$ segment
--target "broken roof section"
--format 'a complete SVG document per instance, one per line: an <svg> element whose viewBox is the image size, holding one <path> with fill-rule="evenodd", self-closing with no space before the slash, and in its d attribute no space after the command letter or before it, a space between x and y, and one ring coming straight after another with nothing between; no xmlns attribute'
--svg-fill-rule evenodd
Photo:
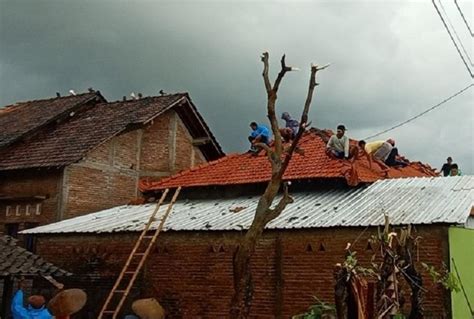
<svg viewBox="0 0 474 319"><path fill-rule="evenodd" d="M457 176L455 177L409 178L390 179L378 181L367 187L334 189L291 194L295 199L294 203L288 205L281 215L267 225L267 229L296 229L337 227L376 226L384 224L384 214L388 215L392 225L416 225L441 223L452 225L466 225L473 205L474 191L474 176ZM164 224L164 231L227 231L248 229L253 219L259 196L225 199L180 200L174 204L173 210ZM99 233L130 232L142 231L157 204L121 206L39 227L22 231L23 234ZM152 228L157 228L160 220L159 216L166 210L163 206Z"/></svg>
<svg viewBox="0 0 474 319"><path fill-rule="evenodd" d="M39 256L32 253L16 245L17 240L9 236L0 236L0 276L19 275L31 275L54 276L72 275L68 272L47 262Z"/></svg>
<svg viewBox="0 0 474 319"><path fill-rule="evenodd" d="M313 128L305 133L298 146L304 150L304 155L294 154L284 176L284 180L325 179L345 179L348 185L355 186L361 183L371 183L381 179L405 177L427 177L439 175L430 166L419 162L411 162L407 167L401 168L390 167L387 171L375 162L369 163L367 156L361 156L353 162L346 160L335 159L326 155L326 142L333 133L329 130L321 130ZM166 188L212 186L247 184L266 182L271 178L271 167L266 154L262 150L256 157L246 153L229 155L218 160L195 167L159 181L150 181L145 178L140 181L139 187L142 192L166 189ZM357 141L351 140L352 145Z"/></svg>
<svg viewBox="0 0 474 319"><path fill-rule="evenodd" d="M80 160L91 150L117 135L132 129L136 129L148 124L162 114L171 109L177 112L193 138L206 140L198 146L207 160L215 160L224 154L219 144L186 93L180 93L153 97L146 97L140 99L107 103L99 103L85 110L75 113L68 112L68 119L50 128L40 131L32 137L9 146L0 151L0 170L11 170L16 169L65 166ZM1 117L2 121L7 121L10 116L11 112L7 112ZM31 109L32 113L41 113L42 109L38 107ZM29 103L24 104L28 109ZM20 103L18 108L24 107ZM21 117L18 121L22 123Z"/></svg>

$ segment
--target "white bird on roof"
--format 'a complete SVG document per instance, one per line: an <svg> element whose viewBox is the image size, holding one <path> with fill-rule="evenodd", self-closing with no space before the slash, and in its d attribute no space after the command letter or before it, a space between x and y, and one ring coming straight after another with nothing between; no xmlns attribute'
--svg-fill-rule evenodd
<svg viewBox="0 0 474 319"><path fill-rule="evenodd" d="M137 97L135 93L133 92L129 95L133 98L131 99L137 99Z"/></svg>
<svg viewBox="0 0 474 319"><path fill-rule="evenodd" d="M72 95L76 96L76 92L75 91L71 89L70 91L69 89L69 93Z"/></svg>

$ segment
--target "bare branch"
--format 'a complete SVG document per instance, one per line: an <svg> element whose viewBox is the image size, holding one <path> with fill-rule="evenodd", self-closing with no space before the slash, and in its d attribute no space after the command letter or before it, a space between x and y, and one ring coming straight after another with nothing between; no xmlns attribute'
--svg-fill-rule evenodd
<svg viewBox="0 0 474 319"><path fill-rule="evenodd" d="M308 114L312 99L314 90L316 86L316 77L317 71L327 68L329 64L320 68L316 65L311 64L311 72L308 89L307 96L301 118L298 133L292 143L287 153L283 162L281 171L282 171L281 178L285 171L300 140L308 124L307 125L308 118Z"/></svg>
<svg viewBox="0 0 474 319"><path fill-rule="evenodd" d="M266 213L265 218L265 224L278 217L281 213L286 207L289 204L294 202L294 199L289 195L288 190L288 183L284 182L286 183L283 183L283 196L278 203L273 209L269 208Z"/></svg>
<svg viewBox="0 0 474 319"><path fill-rule="evenodd" d="M287 66L286 67L285 56L286 58L285 54L284 54L281 59L281 69L274 84L273 88L274 94L276 94L278 90L280 84L284 76L288 71L292 71L292 68Z"/></svg>
<svg viewBox="0 0 474 319"><path fill-rule="evenodd" d="M261 60L264 64L264 69L262 75L264 79L265 87L268 95L270 93L272 89L271 84L269 78L269 61L268 63L269 58L269 54L268 52L264 52L263 54L262 52Z"/></svg>
<svg viewBox="0 0 474 319"><path fill-rule="evenodd" d="M277 157L275 153L267 144L261 143L255 143L254 146L259 147L265 150L270 161L272 165L272 167L277 164L278 155Z"/></svg>

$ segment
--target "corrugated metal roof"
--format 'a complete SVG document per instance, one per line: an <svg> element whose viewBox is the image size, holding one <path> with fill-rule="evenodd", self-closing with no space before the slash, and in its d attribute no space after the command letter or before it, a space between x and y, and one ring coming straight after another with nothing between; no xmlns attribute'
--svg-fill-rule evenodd
<svg viewBox="0 0 474 319"><path fill-rule="evenodd" d="M392 224L429 224L436 223L465 224L473 206L474 190L474 176L458 177L412 178L381 180L365 188L351 189L340 189L294 194L295 202L287 206L286 210L268 225L267 229L289 229L347 226L368 226L383 225L385 214L389 215ZM259 196L214 200L193 200L177 202L165 225L165 230L183 231L202 230L239 230L249 228ZM155 207L155 203L136 206L120 206L95 213L24 231L22 233L102 233L141 230ZM236 208L241 211L233 212ZM166 211L163 206L161 212Z"/></svg>

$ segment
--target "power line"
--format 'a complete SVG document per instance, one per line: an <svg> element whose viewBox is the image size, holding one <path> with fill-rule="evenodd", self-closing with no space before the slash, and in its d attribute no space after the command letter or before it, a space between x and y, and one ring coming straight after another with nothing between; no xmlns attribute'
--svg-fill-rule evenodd
<svg viewBox="0 0 474 319"><path fill-rule="evenodd" d="M439 16L453 43L457 51L463 62L471 77L472 78L474 78L474 74L473 74L463 56L460 51L458 46L453 37L444 19L439 10L437 4L436 6L435 0L432 0L432 2Z"/></svg>
<svg viewBox="0 0 474 319"><path fill-rule="evenodd" d="M474 35L462 11L457 2L457 0L454 0L456 6L463 20L471 35L471 37L474 37Z"/></svg>
<svg viewBox="0 0 474 319"><path fill-rule="evenodd" d="M474 84L470 84L442 101L435 105L431 107L411 118L405 121L391 127L378 133L365 138L365 140L367 140L378 136L388 132L404 125L414 120L435 109L459 95L466 91L473 86L474 86Z"/></svg>
<svg viewBox="0 0 474 319"><path fill-rule="evenodd" d="M454 34L464 53L465 56L469 62L472 68L474 66L463 44L450 20L442 3L441 0L439 0L439 3L442 10L446 18L446 19Z"/></svg>

